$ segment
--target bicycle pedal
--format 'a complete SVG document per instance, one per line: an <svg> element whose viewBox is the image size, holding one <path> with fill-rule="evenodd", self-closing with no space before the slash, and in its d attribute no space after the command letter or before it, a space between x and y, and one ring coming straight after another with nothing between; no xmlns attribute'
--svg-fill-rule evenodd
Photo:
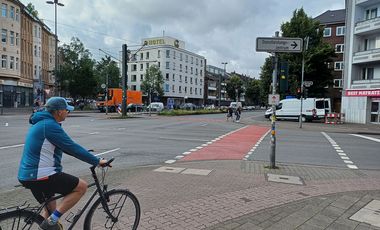
<svg viewBox="0 0 380 230"><path fill-rule="evenodd" d="M65 218L66 221L70 223L72 223L74 219L75 215L73 212L72 212L68 213L68 214Z"/></svg>

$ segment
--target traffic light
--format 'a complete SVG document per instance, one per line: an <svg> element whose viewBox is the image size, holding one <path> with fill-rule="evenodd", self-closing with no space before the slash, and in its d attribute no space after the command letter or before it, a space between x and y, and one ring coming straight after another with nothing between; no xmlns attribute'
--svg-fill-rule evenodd
<svg viewBox="0 0 380 230"><path fill-rule="evenodd" d="M284 93L288 92L288 78L289 66L287 61L282 61L280 64L279 79L280 77L279 83L280 93Z"/></svg>

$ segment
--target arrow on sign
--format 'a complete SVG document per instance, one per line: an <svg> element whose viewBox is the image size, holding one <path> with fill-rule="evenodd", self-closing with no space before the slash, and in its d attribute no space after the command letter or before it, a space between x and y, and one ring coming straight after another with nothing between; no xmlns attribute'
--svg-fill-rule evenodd
<svg viewBox="0 0 380 230"><path fill-rule="evenodd" d="M291 45L293 48L294 49L298 46L296 42L294 40L292 45L291 43Z"/></svg>

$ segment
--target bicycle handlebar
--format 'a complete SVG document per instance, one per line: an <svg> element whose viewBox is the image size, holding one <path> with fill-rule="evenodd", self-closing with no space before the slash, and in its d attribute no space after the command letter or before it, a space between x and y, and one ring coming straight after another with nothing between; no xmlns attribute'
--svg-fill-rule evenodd
<svg viewBox="0 0 380 230"><path fill-rule="evenodd" d="M112 167L111 164L114 160L116 158L112 158L110 159L104 164L100 166L104 168L105 167ZM96 165L96 166L91 166L90 168L92 172L97 166L97 165Z"/></svg>

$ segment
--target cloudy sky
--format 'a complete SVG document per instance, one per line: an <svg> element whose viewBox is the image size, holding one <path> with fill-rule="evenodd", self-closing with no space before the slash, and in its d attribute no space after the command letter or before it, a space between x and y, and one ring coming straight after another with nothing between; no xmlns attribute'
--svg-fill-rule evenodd
<svg viewBox="0 0 380 230"><path fill-rule="evenodd" d="M294 10L302 7L310 17L315 17L327 10L344 9L344 0L190 0L58 0L66 6L58 8L58 36L63 43L69 43L71 37L75 36L79 38L90 51L95 59L100 59L104 54L100 52L99 48L108 52L113 55L118 57L122 44L135 45L141 44L141 39L145 38L162 36L163 34L183 40L186 44L186 49L205 57L208 64L223 68L221 62L228 62L227 72L235 71L239 73L245 74L258 78L260 72L260 68L268 54L255 52L255 42L257 37L270 37L274 35L275 31L279 30L282 23L289 21ZM54 31L54 5L45 4L46 0L21 0L26 6L30 1L39 13L39 17Z"/></svg>

